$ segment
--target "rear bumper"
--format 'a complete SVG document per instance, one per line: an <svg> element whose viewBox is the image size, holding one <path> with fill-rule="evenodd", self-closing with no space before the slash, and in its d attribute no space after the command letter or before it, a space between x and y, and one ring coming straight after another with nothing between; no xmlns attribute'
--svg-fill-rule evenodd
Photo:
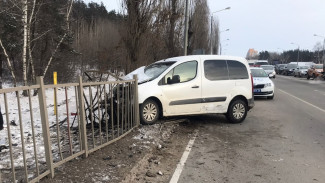
<svg viewBox="0 0 325 183"><path fill-rule="evenodd" d="M247 100L248 102L248 110L252 109L255 105L254 101L254 97L252 97L252 98Z"/></svg>

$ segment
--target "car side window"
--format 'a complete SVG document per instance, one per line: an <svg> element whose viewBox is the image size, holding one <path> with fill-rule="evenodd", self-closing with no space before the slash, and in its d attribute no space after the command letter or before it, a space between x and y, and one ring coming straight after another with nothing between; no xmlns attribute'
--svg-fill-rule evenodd
<svg viewBox="0 0 325 183"><path fill-rule="evenodd" d="M205 61L204 62L204 69L205 77L209 80L213 80L211 81L218 80L228 80L229 78L228 74L228 70L226 60L207 60Z"/></svg>
<svg viewBox="0 0 325 183"><path fill-rule="evenodd" d="M229 79L233 80L242 79L248 79L249 77L248 72L246 67L243 63L236 61L228 60L227 62L229 73Z"/></svg>
<svg viewBox="0 0 325 183"><path fill-rule="evenodd" d="M190 61L181 64L175 67L164 76L162 84L164 85L187 82L188 81L192 80L196 77L197 73L197 65L198 65L197 61Z"/></svg>

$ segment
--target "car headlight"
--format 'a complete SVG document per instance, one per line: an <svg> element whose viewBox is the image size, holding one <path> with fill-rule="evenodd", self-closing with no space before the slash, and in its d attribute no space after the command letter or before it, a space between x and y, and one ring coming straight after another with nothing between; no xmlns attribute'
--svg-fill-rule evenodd
<svg viewBox="0 0 325 183"><path fill-rule="evenodd" d="M273 85L271 83L267 83L266 82L265 87L271 87Z"/></svg>

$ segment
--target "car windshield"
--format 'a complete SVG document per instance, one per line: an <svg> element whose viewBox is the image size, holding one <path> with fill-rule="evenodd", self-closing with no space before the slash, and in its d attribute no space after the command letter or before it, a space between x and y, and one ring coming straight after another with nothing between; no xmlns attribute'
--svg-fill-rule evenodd
<svg viewBox="0 0 325 183"><path fill-rule="evenodd" d="M297 68L297 64L288 64L287 67L289 69Z"/></svg>
<svg viewBox="0 0 325 183"><path fill-rule="evenodd" d="M300 69L308 69L310 67L306 66L301 66Z"/></svg>
<svg viewBox="0 0 325 183"><path fill-rule="evenodd" d="M155 79L157 77L162 73L168 68L175 63L174 61L172 62L160 62L154 63L148 66L144 69L144 73L151 79L149 80Z"/></svg>
<svg viewBox="0 0 325 183"><path fill-rule="evenodd" d="M251 73L253 77L268 77L268 76L264 70L262 69L251 69Z"/></svg>
<svg viewBox="0 0 325 183"><path fill-rule="evenodd" d="M315 69L323 69L323 65L314 65Z"/></svg>
<svg viewBox="0 0 325 183"><path fill-rule="evenodd" d="M263 68L265 70L273 70L275 68L272 66L261 66L261 68Z"/></svg>

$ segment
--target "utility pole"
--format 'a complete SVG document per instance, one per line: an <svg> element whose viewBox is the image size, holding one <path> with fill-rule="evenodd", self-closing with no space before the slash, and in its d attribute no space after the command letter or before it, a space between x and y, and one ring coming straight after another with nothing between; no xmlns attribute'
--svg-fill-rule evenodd
<svg viewBox="0 0 325 183"><path fill-rule="evenodd" d="M189 24L188 26L189 22L188 9L189 0L186 0L185 11L185 21L184 25L185 23L184 36L184 56L188 55L187 54L188 40L188 28Z"/></svg>

